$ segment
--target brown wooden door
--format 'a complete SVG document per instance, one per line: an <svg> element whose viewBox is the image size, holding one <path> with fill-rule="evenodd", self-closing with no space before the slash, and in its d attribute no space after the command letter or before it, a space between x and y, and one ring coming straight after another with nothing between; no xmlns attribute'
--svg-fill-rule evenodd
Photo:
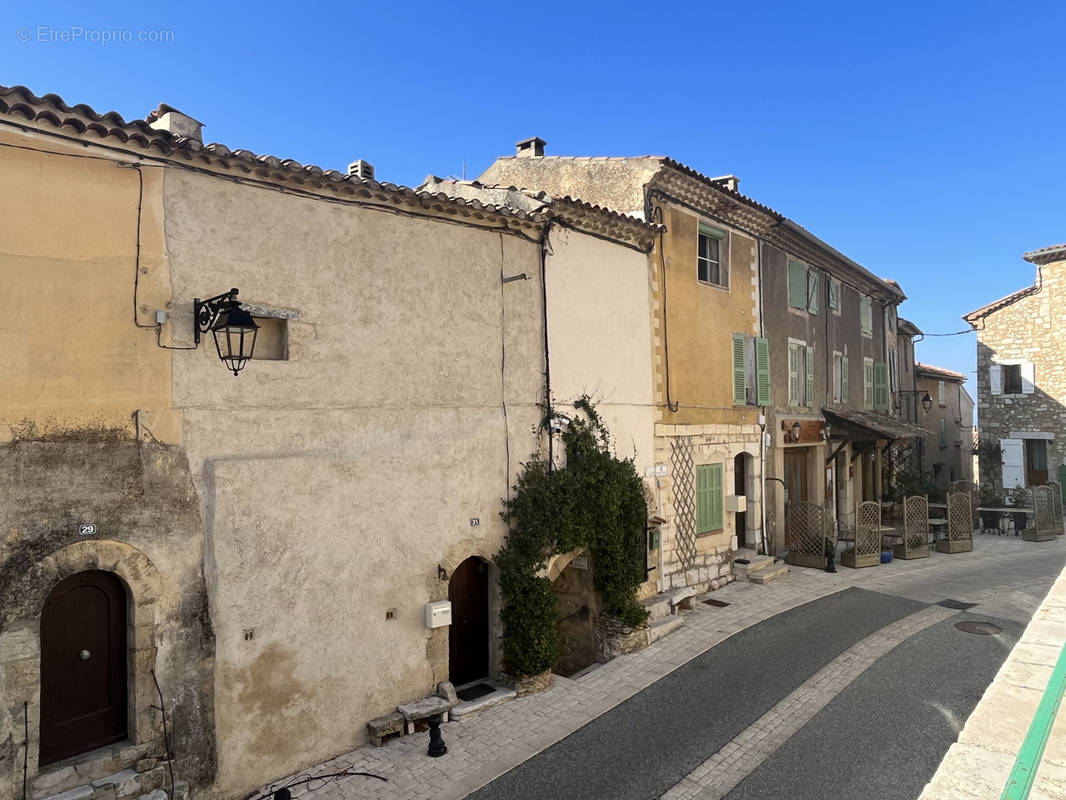
<svg viewBox="0 0 1066 800"><path fill-rule="evenodd" d="M449 629L449 680L456 685L460 685L488 677L489 667L488 564L476 556L467 559L453 572L449 585L449 599L452 604L452 623Z"/></svg>
<svg viewBox="0 0 1066 800"><path fill-rule="evenodd" d="M1043 440L1030 439L1024 440L1025 446L1026 468L1026 479L1027 485L1032 486L1046 485L1048 478L1047 453L1047 442Z"/></svg>
<svg viewBox="0 0 1066 800"><path fill-rule="evenodd" d="M41 711L39 764L47 764L124 739L127 735L126 597L123 585L114 574L101 571L87 571L72 576L57 584L46 601L41 616Z"/></svg>
<svg viewBox="0 0 1066 800"><path fill-rule="evenodd" d="M739 453L734 460L734 494L739 497L746 496L746 457L745 453ZM735 517L735 531L739 547L746 547L746 512L736 512Z"/></svg>
<svg viewBox="0 0 1066 800"><path fill-rule="evenodd" d="M790 512L791 503L808 502L807 448L799 449L786 449L784 453L785 511L785 523L786 543L788 540Z"/></svg>

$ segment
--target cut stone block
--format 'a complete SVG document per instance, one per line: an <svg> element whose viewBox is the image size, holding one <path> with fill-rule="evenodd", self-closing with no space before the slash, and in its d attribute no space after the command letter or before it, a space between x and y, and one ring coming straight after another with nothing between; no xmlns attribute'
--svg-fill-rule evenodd
<svg viewBox="0 0 1066 800"><path fill-rule="evenodd" d="M368 735L372 744L381 747L387 740L403 735L404 729L404 715L397 711L372 720L367 723Z"/></svg>
<svg viewBox="0 0 1066 800"><path fill-rule="evenodd" d="M447 721L447 714L451 707L448 701L443 698L434 695L413 703L397 706L397 711L402 714L406 722L407 733L412 735L415 731L415 723L436 715L442 715L442 721Z"/></svg>
<svg viewBox="0 0 1066 800"><path fill-rule="evenodd" d="M450 708L454 708L459 702L457 694L453 684L449 681L445 681L438 684L437 691L437 695L448 701Z"/></svg>

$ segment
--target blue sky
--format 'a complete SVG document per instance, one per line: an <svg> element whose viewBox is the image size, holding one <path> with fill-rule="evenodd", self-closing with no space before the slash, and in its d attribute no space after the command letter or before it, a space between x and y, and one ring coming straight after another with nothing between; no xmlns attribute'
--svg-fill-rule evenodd
<svg viewBox="0 0 1066 800"><path fill-rule="evenodd" d="M784 213L877 274L897 279L909 296L902 313L929 334L964 330L960 315L1033 282L1034 268L1020 259L1022 252L1066 241L1066 101L1066 63L1058 40L1066 26L1066 4L962 2L829 3L421 2L163 4L8 2L0 10L0 80L137 118L164 101L206 122L205 139L341 170L358 157L375 164L378 179L415 186L429 173L475 176L519 139L537 134L548 141L548 153L571 155L668 155L710 175L736 173L744 192ZM929 337L918 345L918 359L971 374L975 367L974 337ZM142 32L166 31L167 43L101 42Z"/></svg>

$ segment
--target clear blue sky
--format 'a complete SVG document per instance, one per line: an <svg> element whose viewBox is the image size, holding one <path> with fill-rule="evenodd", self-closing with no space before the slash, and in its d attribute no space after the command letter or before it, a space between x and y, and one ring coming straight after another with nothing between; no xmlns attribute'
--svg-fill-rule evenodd
<svg viewBox="0 0 1066 800"><path fill-rule="evenodd" d="M342 170L358 157L375 164L378 179L414 186L429 174L477 176L497 155L512 153L514 141L537 134L548 141L548 153L571 155L668 155L709 175L737 173L744 192L786 214L880 276L896 278L909 296L902 313L928 333L966 329L959 315L1033 282L1034 271L1021 252L1066 241L1066 61L1060 39L1066 27L1066 3L913 2L867 3L392 2L252 3L74 3L8 1L0 11L0 80L135 118L165 101L206 122L205 139ZM971 374L976 366L974 335L923 340L918 359ZM170 43L86 41L109 32L169 31Z"/></svg>

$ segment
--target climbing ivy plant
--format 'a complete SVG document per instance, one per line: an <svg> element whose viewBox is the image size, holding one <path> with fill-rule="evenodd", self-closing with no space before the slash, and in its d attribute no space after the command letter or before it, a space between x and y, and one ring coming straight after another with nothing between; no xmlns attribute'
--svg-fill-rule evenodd
<svg viewBox="0 0 1066 800"><path fill-rule="evenodd" d="M496 557L503 603L504 655L506 669L515 676L532 676L554 667L559 659L555 594L544 572L552 555L588 547L594 562L594 584L602 599L605 613L630 628L644 624L648 614L636 601L636 590L645 579L645 529L647 511L644 485L631 459L618 459L612 452L610 434L588 397L583 397L574 404L585 416L572 421L561 435L566 457L566 467L554 468L540 451L525 464L501 515L510 528L504 546Z"/></svg>

